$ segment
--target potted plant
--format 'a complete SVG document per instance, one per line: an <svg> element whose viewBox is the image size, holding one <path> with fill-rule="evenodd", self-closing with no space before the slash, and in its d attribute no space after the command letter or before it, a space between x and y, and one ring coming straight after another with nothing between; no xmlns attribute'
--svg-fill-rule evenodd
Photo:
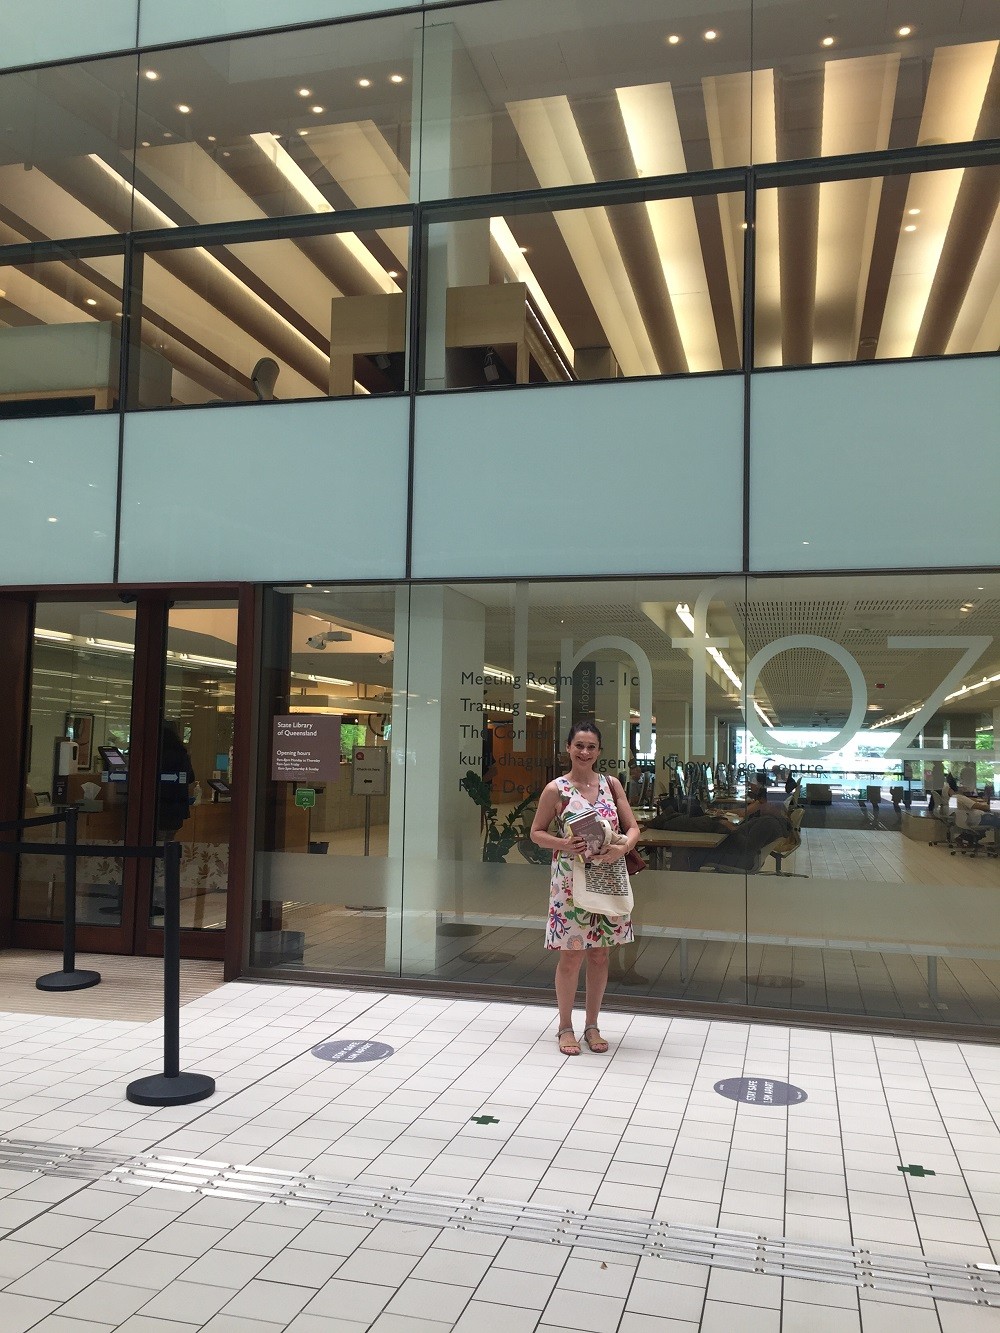
<svg viewBox="0 0 1000 1333"><path fill-rule="evenodd" d="M533 811L539 792L531 792L499 822L497 807L493 804L490 784L473 770L468 770L460 785L480 809L484 834L482 857L483 862L504 863L509 851L528 837ZM544 852L545 860L549 860L549 852Z"/></svg>

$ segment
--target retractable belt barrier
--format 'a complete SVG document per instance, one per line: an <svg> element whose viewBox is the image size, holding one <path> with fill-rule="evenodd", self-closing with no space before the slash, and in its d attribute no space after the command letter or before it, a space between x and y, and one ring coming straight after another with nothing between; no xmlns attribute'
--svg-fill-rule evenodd
<svg viewBox="0 0 1000 1333"><path fill-rule="evenodd" d="M67 831L63 844L21 840L14 842L0 841L0 853L53 855L63 853L65 870L63 925L63 970L37 978L36 985L40 990L65 991L83 989L100 983L101 973L76 969L75 963L77 859L81 856L162 859L164 866L164 1046L163 1073L134 1080L126 1087L126 1099L137 1104L153 1106L183 1105L202 1100L215 1092L215 1080L206 1075L180 1071L179 1049L180 965L180 880L181 844L173 840L155 846L134 846L111 844L78 844L77 837L78 810L71 806L56 814L0 823L0 833L15 832L38 826L64 823Z"/></svg>

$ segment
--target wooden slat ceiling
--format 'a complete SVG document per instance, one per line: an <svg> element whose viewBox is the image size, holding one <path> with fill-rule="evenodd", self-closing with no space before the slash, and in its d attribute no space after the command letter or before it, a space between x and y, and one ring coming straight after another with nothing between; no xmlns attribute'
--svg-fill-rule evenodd
<svg viewBox="0 0 1000 1333"><path fill-rule="evenodd" d="M505 54L472 54L492 145L510 158L519 184L550 187L726 166L746 162L751 145L761 161L1000 137L1000 42L978 39L915 57L892 50L785 67L594 89L567 77L571 93L514 99L497 93ZM275 81L259 70L260 124L208 136L207 108L189 131L163 130L176 91L158 83L143 86L142 142L133 164L90 64L47 77L44 95L55 151L35 156L21 140L34 137L31 121L13 124L0 151L0 244L57 235L86 235L402 203L410 197L407 98L359 121L346 92L296 132L271 133ZM977 168L760 191L758 204L756 364L764 366L1000 349L1000 167ZM608 347L624 375L736 369L740 359L743 227L741 195L671 200L495 219L487 272L526 281L569 362L574 348ZM279 397L317 396L326 392L330 302L337 297L405 289L409 255L404 229L378 234L334 236L159 253L146 259L143 338L175 366L174 395L179 402L250 397L249 369L262 353L280 361ZM75 262L71 282L48 269L0 274L0 318L6 323L113 318L121 279L118 261ZM229 71L206 64L198 71L220 128L233 116L225 105Z"/></svg>

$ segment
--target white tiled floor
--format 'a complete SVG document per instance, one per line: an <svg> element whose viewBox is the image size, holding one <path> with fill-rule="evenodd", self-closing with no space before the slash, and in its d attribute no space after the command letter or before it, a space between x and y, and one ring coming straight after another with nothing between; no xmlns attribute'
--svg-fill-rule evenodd
<svg viewBox="0 0 1000 1333"><path fill-rule="evenodd" d="M217 1095L193 1106L152 1112L124 1101L125 1083L159 1064L160 1025L0 1015L0 1135L130 1152L149 1149L354 1180L656 1218L969 1262L1000 1255L1000 1048L716 1021L608 1014L609 1055L559 1056L551 1011L520 1005L236 983L199 998L183 1010L183 1065L217 1077ZM280 1206L2 1171L0 1185L0 1331L52 1333L363 1333L528 1333L535 1330L631 1333L895 1333L902 1318L909 1333L998 1333L1000 1311L720 1269ZM713 1091L717 1079L743 1075L773 1076L804 1088L809 1100L790 1108L738 1105ZM379 1063L337 1064L315 1058L311 1047L330 1037L378 1039L395 1050ZM915 1178L897 1169L911 1163L936 1173Z"/></svg>

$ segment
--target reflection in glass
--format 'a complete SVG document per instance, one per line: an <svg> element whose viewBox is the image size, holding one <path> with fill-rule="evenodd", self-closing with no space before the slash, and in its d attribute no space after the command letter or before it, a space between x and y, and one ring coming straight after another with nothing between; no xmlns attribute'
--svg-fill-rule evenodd
<svg viewBox="0 0 1000 1333"><path fill-rule="evenodd" d="M259 777L262 793L255 864L252 963L367 973L399 973L400 849L403 807L388 760L390 745L405 747L405 689L406 657L396 652L398 616L405 616L406 592L388 588L315 588L271 594L265 638L275 646L265 662L266 697L260 735L266 736ZM322 765L315 775L292 779L277 775L272 757L275 718L300 721L307 730L316 719L323 730L322 744L309 739L297 747ZM358 766L367 757L366 782Z"/></svg>
<svg viewBox="0 0 1000 1333"><path fill-rule="evenodd" d="M396 205L409 201L410 139L414 68L420 16L404 15L151 52L143 56L139 81L138 145L136 150L137 228L297 215Z"/></svg>
<svg viewBox="0 0 1000 1333"><path fill-rule="evenodd" d="M63 259L0 266L0 418L86 413L111 409L117 405L120 368L120 342L123 262L121 255L79 257L67 254Z"/></svg>
<svg viewBox="0 0 1000 1333"><path fill-rule="evenodd" d="M758 366L794 365L995 351L1000 341L1000 223L993 167L986 166L780 187L757 192L755 361Z"/></svg>
<svg viewBox="0 0 1000 1333"><path fill-rule="evenodd" d="M124 843L127 774L108 772L100 748L115 747L127 754L129 748L135 627L135 612L116 603L40 604L37 611L32 660L29 761L24 798L24 817L49 813L68 803L79 807L78 839L82 843ZM122 925L122 862L116 858L81 857L77 867L77 921L82 925ZM64 863L62 856L21 856L16 915L22 921L61 922L63 909ZM62 827L54 825L31 831L38 841L61 840Z"/></svg>
<svg viewBox="0 0 1000 1333"><path fill-rule="evenodd" d="M0 200L0 244L128 232L131 215L132 161L135 125L136 56L73 63L0 75Z"/></svg>
<svg viewBox="0 0 1000 1333"><path fill-rule="evenodd" d="M406 280L409 263L409 230L388 226L364 233L347 232L153 252L143 263L140 374L133 391L135 406L262 401L402 392L406 385Z"/></svg>
<svg viewBox="0 0 1000 1333"><path fill-rule="evenodd" d="M516 211L505 216L431 225L424 388L485 387L497 384L607 379L740 368L744 230L741 194L649 199L643 202L545 212Z"/></svg>
<svg viewBox="0 0 1000 1333"><path fill-rule="evenodd" d="M230 846L232 799L231 781L236 668L237 610L236 603L174 602L168 616L163 715L157 796L157 842L173 838L182 844L180 883L182 929L220 930L225 928ZM162 862L156 861L150 925L162 925Z"/></svg>

